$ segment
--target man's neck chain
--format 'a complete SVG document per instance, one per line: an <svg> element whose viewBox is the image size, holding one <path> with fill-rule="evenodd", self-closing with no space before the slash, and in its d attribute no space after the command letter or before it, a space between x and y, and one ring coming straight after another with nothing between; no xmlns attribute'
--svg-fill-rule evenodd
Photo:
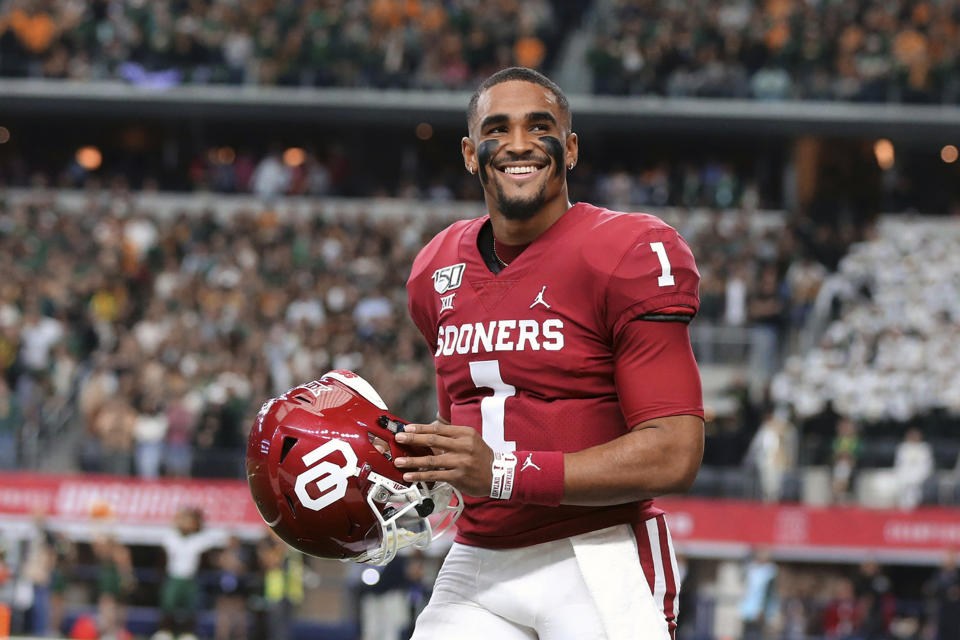
<svg viewBox="0 0 960 640"><path fill-rule="evenodd" d="M498 254L496 250L496 237L493 238L492 247L493 253L496 259L504 269L510 264L504 261Z"/></svg>

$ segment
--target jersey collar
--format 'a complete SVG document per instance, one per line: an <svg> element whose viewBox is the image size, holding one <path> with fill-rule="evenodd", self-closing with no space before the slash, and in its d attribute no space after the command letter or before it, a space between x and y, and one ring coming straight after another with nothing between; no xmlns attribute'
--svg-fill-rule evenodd
<svg viewBox="0 0 960 640"><path fill-rule="evenodd" d="M460 259L468 264L467 272L473 275L475 280L491 279L518 280L537 265L541 259L558 238L562 237L568 228L572 227L582 216L578 215L588 205L578 202L570 207L563 215L538 237L514 260L497 274L492 273L486 265L477 245L480 230L489 219L489 214L472 221L461 236L459 251ZM487 278L478 278L476 274L482 274Z"/></svg>

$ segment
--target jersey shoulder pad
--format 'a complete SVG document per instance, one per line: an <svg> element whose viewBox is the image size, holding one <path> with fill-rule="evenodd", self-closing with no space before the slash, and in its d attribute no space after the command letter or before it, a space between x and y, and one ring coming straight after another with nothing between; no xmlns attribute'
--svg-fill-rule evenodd
<svg viewBox="0 0 960 640"><path fill-rule="evenodd" d="M420 250L413 263L408 281L408 289L415 281L423 276L430 278L435 270L439 267L445 266L446 262L457 260L459 245L463 234L470 225L477 223L477 219L457 221L440 232Z"/></svg>
<svg viewBox="0 0 960 640"><path fill-rule="evenodd" d="M595 268L602 264L606 278L604 310L608 326L614 330L630 319L642 317L652 320L689 319L699 308L699 274L690 247L677 231L657 217L647 214L624 214L611 212L598 226L597 242L590 242Z"/></svg>

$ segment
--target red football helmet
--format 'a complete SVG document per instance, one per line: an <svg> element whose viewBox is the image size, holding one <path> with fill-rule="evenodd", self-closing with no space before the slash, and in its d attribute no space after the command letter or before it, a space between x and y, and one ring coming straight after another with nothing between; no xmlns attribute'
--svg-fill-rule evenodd
<svg viewBox="0 0 960 640"><path fill-rule="evenodd" d="M249 435L246 463L249 486L260 514L273 531L290 546L315 556L381 564L387 563L405 546L425 547L452 526L462 510L461 494L448 483L407 483L392 461L394 457L429 455L428 449L399 446L394 437L406 423L387 412L387 407L372 386L353 372L337 370L293 389L263 404Z"/></svg>

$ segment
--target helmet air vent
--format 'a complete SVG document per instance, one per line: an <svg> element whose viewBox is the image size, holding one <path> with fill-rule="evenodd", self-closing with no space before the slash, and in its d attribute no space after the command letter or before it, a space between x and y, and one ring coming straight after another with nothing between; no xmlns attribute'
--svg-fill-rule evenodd
<svg viewBox="0 0 960 640"><path fill-rule="evenodd" d="M299 440L297 438L290 436L284 436L281 450L280 459L280 463L284 463L283 462L291 450L296 444Z"/></svg>
<svg viewBox="0 0 960 640"><path fill-rule="evenodd" d="M368 431L368 438L370 442L378 452L382 454L389 462L393 460L389 445L386 440L383 439Z"/></svg>

